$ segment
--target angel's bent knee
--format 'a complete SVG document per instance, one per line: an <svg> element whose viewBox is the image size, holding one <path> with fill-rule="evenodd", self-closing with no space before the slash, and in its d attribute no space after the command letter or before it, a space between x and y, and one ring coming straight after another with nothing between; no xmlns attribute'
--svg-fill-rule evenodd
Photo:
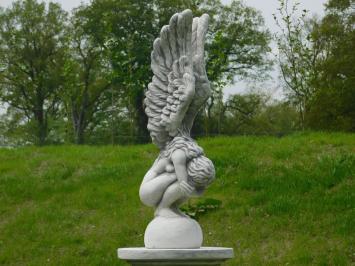
<svg viewBox="0 0 355 266"><path fill-rule="evenodd" d="M139 191L139 194L141 202L147 206L152 207L156 206L157 203L155 198L154 195L154 191L152 187L148 184L142 184Z"/></svg>

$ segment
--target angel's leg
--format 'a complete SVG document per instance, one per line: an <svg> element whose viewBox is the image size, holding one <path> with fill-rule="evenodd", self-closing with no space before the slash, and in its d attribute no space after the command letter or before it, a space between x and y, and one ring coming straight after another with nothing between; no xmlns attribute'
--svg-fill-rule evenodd
<svg viewBox="0 0 355 266"><path fill-rule="evenodd" d="M187 200L187 199L186 195L181 187L181 184L177 181L176 181L167 188L156 210L155 215L157 216L172 217L181 216L185 216L178 208L178 206L182 203Z"/></svg>
<svg viewBox="0 0 355 266"><path fill-rule="evenodd" d="M174 212L179 215L182 216L188 217L188 215L187 215L179 209L179 206L186 202L189 198L185 196L186 197L182 197L175 202L173 203L171 207Z"/></svg>
<svg viewBox="0 0 355 266"><path fill-rule="evenodd" d="M169 186L174 182L177 180L176 175L172 173L164 173L154 178L141 184L140 190L139 192L140 198L143 203L148 206L153 207L157 206L159 202L162 198L164 193Z"/></svg>

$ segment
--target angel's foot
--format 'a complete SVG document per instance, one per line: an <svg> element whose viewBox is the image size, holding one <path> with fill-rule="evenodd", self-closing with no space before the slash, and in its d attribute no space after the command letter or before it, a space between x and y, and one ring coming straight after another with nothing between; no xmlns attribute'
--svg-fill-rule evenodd
<svg viewBox="0 0 355 266"><path fill-rule="evenodd" d="M176 213L174 209L168 208L157 208L155 212L155 217L160 216L168 218L173 218L180 217L182 216L177 213L177 211Z"/></svg>
<svg viewBox="0 0 355 266"><path fill-rule="evenodd" d="M183 212L177 207L173 206L175 207L172 207L172 210L180 217L188 217L186 218L190 217Z"/></svg>

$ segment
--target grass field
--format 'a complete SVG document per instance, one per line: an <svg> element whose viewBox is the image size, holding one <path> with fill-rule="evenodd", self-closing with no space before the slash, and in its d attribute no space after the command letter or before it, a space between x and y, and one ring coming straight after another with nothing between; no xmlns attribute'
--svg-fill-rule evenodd
<svg viewBox="0 0 355 266"><path fill-rule="evenodd" d="M197 216L204 232L204 245L234 247L236 257L225 265L355 265L355 135L344 134L303 133L282 138L266 137L223 137L198 140L213 161L217 170L217 179L203 197L222 201L221 207ZM116 147L71 146L29 147L13 149L0 149L0 265L126 265L116 259L116 248L129 246L142 246L145 227L152 218L153 211L139 203L138 190L141 179L158 154L157 149L152 145ZM190 202L191 206L199 202L204 202L203 198Z"/></svg>

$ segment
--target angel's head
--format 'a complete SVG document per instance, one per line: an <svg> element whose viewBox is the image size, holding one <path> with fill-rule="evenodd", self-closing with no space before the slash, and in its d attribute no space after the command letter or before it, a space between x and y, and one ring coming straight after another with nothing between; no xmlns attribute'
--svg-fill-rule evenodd
<svg viewBox="0 0 355 266"><path fill-rule="evenodd" d="M206 157L202 155L199 156L190 160L187 165L188 180L197 188L203 189L204 188L208 186L215 178L215 169L213 164L211 160Z"/></svg>

